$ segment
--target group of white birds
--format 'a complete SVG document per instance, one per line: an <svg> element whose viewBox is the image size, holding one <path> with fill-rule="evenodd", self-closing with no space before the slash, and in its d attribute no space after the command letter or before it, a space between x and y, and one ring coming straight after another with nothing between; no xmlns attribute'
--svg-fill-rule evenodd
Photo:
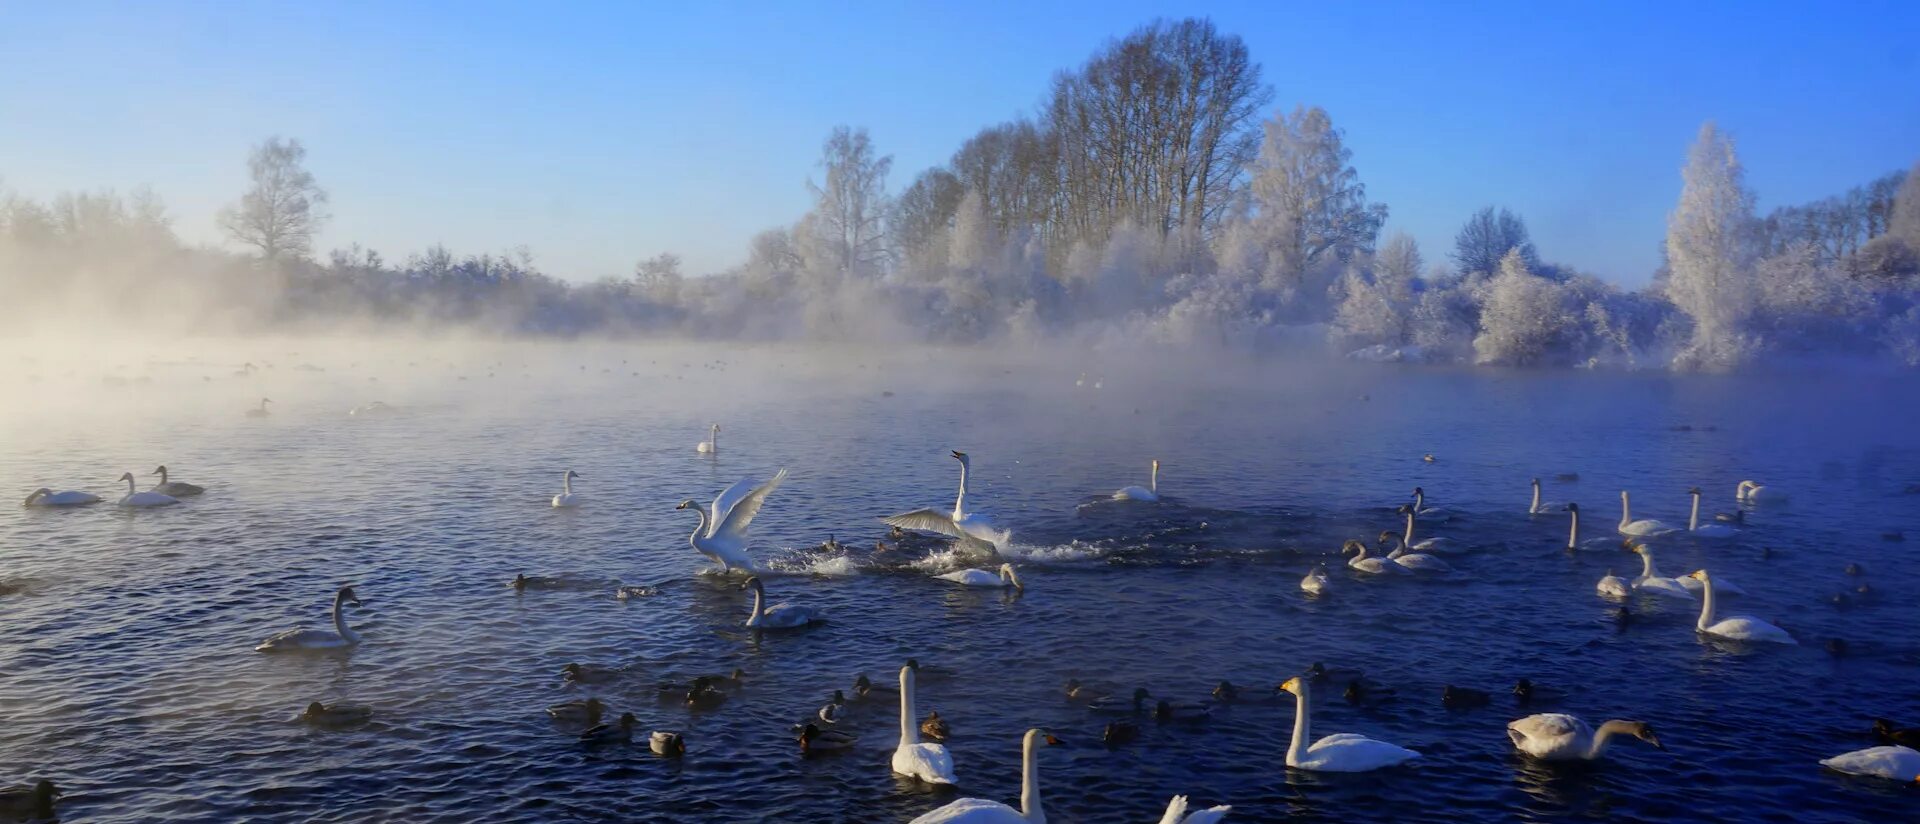
<svg viewBox="0 0 1920 824"><path fill-rule="evenodd" d="M127 494L119 498L115 504L122 507L145 508L167 506L180 503L179 498L199 495L206 491L204 487L189 483L170 480L167 466L161 465L150 474L161 475L160 480L150 490L138 490L135 476L129 471L116 480L125 482L128 487ZM54 491L43 486L29 494L22 504L28 507L75 507L99 503L103 500L100 496L77 490Z"/></svg>

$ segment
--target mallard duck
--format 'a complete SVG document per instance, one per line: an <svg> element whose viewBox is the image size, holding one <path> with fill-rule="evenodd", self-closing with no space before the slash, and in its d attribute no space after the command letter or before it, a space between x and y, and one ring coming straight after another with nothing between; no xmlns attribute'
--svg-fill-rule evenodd
<svg viewBox="0 0 1920 824"><path fill-rule="evenodd" d="M1393 699L1396 695L1395 690L1373 687L1368 685L1362 681L1356 680L1347 683L1342 693L1343 697L1349 704L1360 707L1373 707Z"/></svg>
<svg viewBox="0 0 1920 824"><path fill-rule="evenodd" d="M724 675L706 676L708 686L719 689L735 690L744 688L747 674L742 668L735 668L728 674Z"/></svg>
<svg viewBox="0 0 1920 824"><path fill-rule="evenodd" d="M579 740L588 744L609 744L630 742L633 729L638 719L630 712L622 714L615 724L598 724L579 734Z"/></svg>
<svg viewBox="0 0 1920 824"><path fill-rule="evenodd" d="M1528 678L1520 678L1516 684L1512 692L1520 706L1526 707L1538 702L1549 702L1559 700L1562 696L1561 691L1550 688L1537 686Z"/></svg>
<svg viewBox="0 0 1920 824"><path fill-rule="evenodd" d="M1138 737L1139 729L1137 725L1131 722L1123 721L1114 721L1106 724L1103 731L1102 740L1107 747L1117 747L1133 741Z"/></svg>
<svg viewBox="0 0 1920 824"><path fill-rule="evenodd" d="M1365 675L1362 670L1347 668L1337 668L1329 669L1321 662L1316 661L1303 673L1303 677L1307 678L1314 687L1326 687L1330 686L1343 687L1346 683L1359 680Z"/></svg>
<svg viewBox="0 0 1920 824"><path fill-rule="evenodd" d="M692 709L713 709L718 707L726 701L727 693L713 687L711 678L707 676L697 678L685 698L686 705Z"/></svg>
<svg viewBox="0 0 1920 824"><path fill-rule="evenodd" d="M655 731L650 734L649 745L652 752L657 755L676 757L685 754L686 748L683 736L679 732L667 731Z"/></svg>
<svg viewBox="0 0 1920 824"><path fill-rule="evenodd" d="M1889 721L1885 719L1875 719L1873 727L1874 738L1878 743L1904 746L1912 748L1920 748L1920 728L1897 728Z"/></svg>
<svg viewBox="0 0 1920 824"><path fill-rule="evenodd" d="M836 724L846 719L847 715L847 708L846 699L842 690L834 690L829 702L818 710L817 715L822 722L830 724Z"/></svg>
<svg viewBox="0 0 1920 824"><path fill-rule="evenodd" d="M594 665L585 665L577 663L569 663L562 667L562 679L570 683L585 685L603 684L613 680L619 676L621 670L617 668Z"/></svg>
<svg viewBox="0 0 1920 824"><path fill-rule="evenodd" d="M50 780L42 779L30 787L15 787L0 789L0 816L10 820L53 820L57 818L54 808L55 801L63 794Z"/></svg>
<svg viewBox="0 0 1920 824"><path fill-rule="evenodd" d="M1210 719L1210 710L1204 705L1182 703L1178 704L1163 699L1157 702L1154 713L1155 720L1159 723L1199 723Z"/></svg>
<svg viewBox="0 0 1920 824"><path fill-rule="evenodd" d="M857 741L856 736L839 730L823 730L810 722L803 727L797 739L803 753L846 750L851 748Z"/></svg>
<svg viewBox="0 0 1920 824"><path fill-rule="evenodd" d="M316 700L308 705L299 718L307 723L319 726L347 726L365 723L371 719L373 711L370 707L338 704L330 706Z"/></svg>
<svg viewBox="0 0 1920 824"><path fill-rule="evenodd" d="M930 711L928 717L922 720L920 726L921 733L928 738L938 741L944 741L950 736L950 726L946 720L940 717L937 711Z"/></svg>
<svg viewBox="0 0 1920 824"><path fill-rule="evenodd" d="M1490 694L1481 690L1445 685L1443 689L1441 700L1444 707L1451 709L1469 709L1487 706L1491 700Z"/></svg>
<svg viewBox="0 0 1920 824"><path fill-rule="evenodd" d="M546 712L553 720L565 723L575 724L598 725L605 709L605 704L597 698L590 698L582 700L568 701L552 705L546 708Z"/></svg>
<svg viewBox="0 0 1920 824"><path fill-rule="evenodd" d="M1143 686L1134 690L1130 699L1122 699L1112 696L1103 697L1086 703L1087 709L1097 714L1118 715L1141 715L1147 710L1145 702L1153 697Z"/></svg>

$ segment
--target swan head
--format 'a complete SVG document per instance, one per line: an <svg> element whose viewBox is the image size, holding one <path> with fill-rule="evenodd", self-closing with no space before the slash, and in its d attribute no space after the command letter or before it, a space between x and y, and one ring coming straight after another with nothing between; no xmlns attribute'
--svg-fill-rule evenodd
<svg viewBox="0 0 1920 824"><path fill-rule="evenodd" d="M1537 478L1532 478L1530 482L1531 486L1538 487L1541 485L1540 479L1536 477Z"/></svg>
<svg viewBox="0 0 1920 824"><path fill-rule="evenodd" d="M1602 726L1610 727L1622 733L1628 734L1653 746L1657 749L1665 750L1665 748L1654 731L1651 725L1641 721L1621 720L1613 720Z"/></svg>
<svg viewBox="0 0 1920 824"><path fill-rule="evenodd" d="M1045 730L1039 729L1030 729L1025 737L1032 739L1036 739L1040 742L1048 746L1063 746L1064 742Z"/></svg>
<svg viewBox="0 0 1920 824"><path fill-rule="evenodd" d="M1280 684L1276 689L1280 691L1291 693L1297 696L1303 696L1306 688L1305 683L1301 677L1297 676L1288 679Z"/></svg>
<svg viewBox="0 0 1920 824"><path fill-rule="evenodd" d="M148 474L166 475L168 471L164 465L159 465L156 469Z"/></svg>
<svg viewBox="0 0 1920 824"><path fill-rule="evenodd" d="M1569 503L1564 506L1565 511L1577 513L1580 509L1578 503Z"/></svg>
<svg viewBox="0 0 1920 824"><path fill-rule="evenodd" d="M1212 695L1217 698L1227 701L1234 700L1238 695L1238 688L1231 684L1230 681L1223 680L1212 690Z"/></svg>
<svg viewBox="0 0 1920 824"><path fill-rule="evenodd" d="M1342 555L1356 551L1365 552L1365 545L1361 542L1357 540L1347 540L1342 547Z"/></svg>
<svg viewBox="0 0 1920 824"><path fill-rule="evenodd" d="M1000 566L999 573L1016 589L1023 590L1024 588L1013 568L1010 563L1004 563Z"/></svg>
<svg viewBox="0 0 1920 824"><path fill-rule="evenodd" d="M350 603L357 607L362 605L361 601L357 596L352 586L348 585L339 589L336 595L336 601L344 603Z"/></svg>
<svg viewBox="0 0 1920 824"><path fill-rule="evenodd" d="M751 576L741 586L742 589L751 589L757 592L764 592L763 585L758 576Z"/></svg>
<svg viewBox="0 0 1920 824"><path fill-rule="evenodd" d="M121 477L115 480L122 481L126 481L131 482L135 480L131 472L125 472Z"/></svg>
<svg viewBox="0 0 1920 824"><path fill-rule="evenodd" d="M22 505L30 506L37 500L43 497L50 496L51 492L50 488L43 487L35 490L27 496Z"/></svg>
<svg viewBox="0 0 1920 824"><path fill-rule="evenodd" d="M1702 495L1702 490L1698 487L1691 487L1688 491L1689 496L1698 497Z"/></svg>
<svg viewBox="0 0 1920 824"><path fill-rule="evenodd" d="M695 508L698 504L692 499L683 500L683 501L674 508L677 510L683 510Z"/></svg>
<svg viewBox="0 0 1920 824"><path fill-rule="evenodd" d="M1418 486L1413 488L1412 495L1424 497L1424 491L1422 487Z"/></svg>
<svg viewBox="0 0 1920 824"><path fill-rule="evenodd" d="M951 456L955 459L959 461L964 465L969 464L970 460L968 454L957 450L951 451Z"/></svg>
<svg viewBox="0 0 1920 824"><path fill-rule="evenodd" d="M575 471L571 469L567 469L565 473L564 477L569 478L578 478L582 477Z"/></svg>
<svg viewBox="0 0 1920 824"><path fill-rule="evenodd" d="M1396 531L1391 530L1381 531L1375 543L1392 543L1397 541L1402 536Z"/></svg>
<svg viewBox="0 0 1920 824"><path fill-rule="evenodd" d="M1706 570L1702 569L1689 574L1690 575L1684 576L1704 583L1710 580L1710 576Z"/></svg>

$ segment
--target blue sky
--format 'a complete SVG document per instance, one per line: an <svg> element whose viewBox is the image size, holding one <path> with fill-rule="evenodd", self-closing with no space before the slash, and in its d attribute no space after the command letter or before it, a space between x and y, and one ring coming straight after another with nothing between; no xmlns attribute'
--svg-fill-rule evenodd
<svg viewBox="0 0 1920 824"><path fill-rule="evenodd" d="M1345 132L1371 196L1392 206L1389 228L1412 232L1435 261L1474 208L1498 203L1524 215L1544 256L1634 286L1653 269L1687 145L1706 118L1734 133L1763 208L1826 196L1920 159L1920 3L1608 3L1579 8L1553 3L826 3L26 3L0 0L0 183L35 197L72 189L154 187L167 201L185 238L218 243L212 214L243 188L247 147L271 133L300 137L334 204L321 249L358 241L395 259L439 241L463 253L528 245L545 271L574 280L629 272L635 259L671 249L700 272L739 263L750 235L801 215L820 141L835 124L863 125L894 159L896 191L982 126L1033 110L1055 71L1076 66L1103 43L1152 18L1203 15L1246 40L1275 92L1275 108L1321 104Z"/></svg>

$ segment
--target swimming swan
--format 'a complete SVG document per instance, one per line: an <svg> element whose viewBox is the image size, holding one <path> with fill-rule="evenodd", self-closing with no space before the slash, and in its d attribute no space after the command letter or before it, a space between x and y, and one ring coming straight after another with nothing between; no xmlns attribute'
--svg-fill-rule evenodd
<svg viewBox="0 0 1920 824"><path fill-rule="evenodd" d="M920 743L917 717L915 713L914 667L906 666L901 669L899 677L900 691L900 740L891 760L891 768L894 773L932 784L956 784L951 753L943 744Z"/></svg>
<svg viewBox="0 0 1920 824"><path fill-rule="evenodd" d="M171 482L168 477L168 468L164 465L159 465L151 474L157 474L161 476L160 482L154 486L153 491L177 498L202 494L205 490L204 487L184 482Z"/></svg>
<svg viewBox="0 0 1920 824"><path fill-rule="evenodd" d="M1614 574L1613 570L1609 569L1604 577L1600 579L1596 586L1597 593L1604 596L1623 598L1628 597L1631 593L1630 585L1626 580Z"/></svg>
<svg viewBox="0 0 1920 824"><path fill-rule="evenodd" d="M1688 526L1688 532L1698 537L1719 539L1735 537L1739 531L1723 523L1711 523L1703 525L1699 523L1699 514L1702 491L1698 486L1688 489L1692 500Z"/></svg>
<svg viewBox="0 0 1920 824"><path fill-rule="evenodd" d="M1622 511L1622 516L1617 530L1623 534L1641 537L1670 532L1674 529L1661 521L1650 519L1636 521L1630 518L1629 501L1629 493L1623 489L1621 493Z"/></svg>
<svg viewBox="0 0 1920 824"><path fill-rule="evenodd" d="M1759 619L1746 616L1736 616L1716 621L1714 583L1708 572L1703 569L1690 574L1704 585L1704 596L1701 613L1695 628L1701 633L1718 638L1738 641L1779 643L1797 646L1797 641L1783 629Z"/></svg>
<svg viewBox="0 0 1920 824"><path fill-rule="evenodd" d="M1880 746L1854 751L1819 761L1821 765L1845 774L1889 779L1902 782L1920 781L1920 752L1908 747L1895 745L1891 746Z"/></svg>
<svg viewBox="0 0 1920 824"><path fill-rule="evenodd" d="M1112 498L1116 500L1131 500L1145 502L1156 502L1160 501L1157 491L1157 479L1160 462L1156 459L1151 462L1150 486L1146 488L1138 486L1127 486L1113 493Z"/></svg>
<svg viewBox="0 0 1920 824"><path fill-rule="evenodd" d="M1324 594L1330 588L1330 581L1327 569L1324 564L1318 564L1301 580L1301 589L1309 594L1316 595Z"/></svg>
<svg viewBox="0 0 1920 824"><path fill-rule="evenodd" d="M1309 746L1310 728L1309 709L1312 705L1309 681L1293 676L1279 687L1296 695L1296 717L1291 741L1285 756L1287 766L1304 770L1330 772L1364 772L1399 764L1421 756L1417 752L1385 742L1354 734L1338 734L1327 736Z"/></svg>
<svg viewBox="0 0 1920 824"><path fill-rule="evenodd" d="M351 586L343 586L337 592L333 602L332 615L335 631L308 629L295 629L279 633L266 639L254 649L260 652L275 652L309 650L336 649L350 647L360 642L360 636L348 627L342 607L349 602L360 607L360 602Z"/></svg>
<svg viewBox="0 0 1920 824"><path fill-rule="evenodd" d="M102 500L99 496L84 492L68 490L69 491L54 492L43 486L31 493L23 502L23 506L32 507L57 507L76 506L97 503Z"/></svg>
<svg viewBox="0 0 1920 824"><path fill-rule="evenodd" d="M721 565L723 573L736 568L751 571L754 567L746 551L748 526L768 497L786 477L787 472L783 467L767 483L753 488L750 480L740 480L725 490L713 501L711 514L691 499L683 501L675 509L693 509L700 519L689 539L690 545L697 551Z"/></svg>
<svg viewBox="0 0 1920 824"><path fill-rule="evenodd" d="M1768 487L1751 480L1743 480L1737 485L1736 498L1739 502L1750 503L1776 503L1785 502L1788 496L1775 488Z"/></svg>
<svg viewBox="0 0 1920 824"><path fill-rule="evenodd" d="M1422 541L1415 541L1415 519L1417 508L1413 506L1403 506L1400 511L1407 516L1406 527L1404 534L1401 538L1402 545L1414 551L1431 553L1446 550L1451 548L1452 541L1448 538L1438 537L1429 538Z"/></svg>
<svg viewBox="0 0 1920 824"><path fill-rule="evenodd" d="M745 626L752 629L793 629L825 621L824 614L814 607L784 603L763 608L764 588L758 576L750 578L743 584L743 588L751 588L754 594L753 611Z"/></svg>
<svg viewBox="0 0 1920 824"><path fill-rule="evenodd" d="M937 579L971 587L1010 588L1024 590L1022 585L1010 564L1002 563L997 574L983 569L966 569L934 576Z"/></svg>
<svg viewBox="0 0 1920 824"><path fill-rule="evenodd" d="M696 452L703 454L717 454L717 435L720 430L719 424L713 423L710 429L710 436L708 440L700 442L696 447Z"/></svg>
<svg viewBox="0 0 1920 824"><path fill-rule="evenodd" d="M1379 537L1379 542L1396 546L1385 557L1408 569L1419 571L1442 572L1451 572L1453 567L1440 558L1430 554L1409 552L1405 542L1398 533L1391 531L1383 531Z"/></svg>
<svg viewBox="0 0 1920 824"><path fill-rule="evenodd" d="M1445 521L1452 519L1452 513L1444 508L1438 507L1427 507L1424 503L1424 491L1422 487L1416 486L1413 491L1414 500L1413 507L1418 514L1436 521Z"/></svg>
<svg viewBox="0 0 1920 824"><path fill-rule="evenodd" d="M994 824L1001 822L1012 824L1044 824L1046 817L1043 811L1038 779L1037 751L1040 746L1060 745L1060 741L1043 729L1029 729L1023 737L1021 808L1017 810L1000 802L975 798L961 798L913 819L911 824Z"/></svg>
<svg viewBox="0 0 1920 824"><path fill-rule="evenodd" d="M1631 582L1636 591L1646 592L1672 598L1691 600L1696 596L1676 579L1660 575L1656 568L1652 548L1644 545L1636 545L1631 550L1642 557L1643 565L1641 574Z"/></svg>
<svg viewBox="0 0 1920 824"><path fill-rule="evenodd" d="M1546 514L1562 508L1563 504L1543 502L1541 482L1538 478L1531 479L1532 495L1531 503L1528 510L1528 514Z"/></svg>
<svg viewBox="0 0 1920 824"><path fill-rule="evenodd" d="M1660 749L1665 749L1649 724L1627 720L1610 720L1603 723L1597 732L1581 719L1573 715L1557 713L1542 713L1515 720L1507 725L1508 736L1517 749L1534 758L1553 761L1580 760L1597 760L1614 735L1631 735Z"/></svg>
<svg viewBox="0 0 1920 824"><path fill-rule="evenodd" d="M252 418L260 418L269 416L270 412L267 409L267 405L271 403L271 399L262 398L258 407L246 410L245 416Z"/></svg>
<svg viewBox="0 0 1920 824"><path fill-rule="evenodd" d="M961 463L959 491L953 510L950 514L930 509L922 509L883 518L883 522L893 527L939 532L962 540L985 543L997 548L1006 544L1010 536L1009 532L996 528L984 514L968 512L966 505L971 458L964 452L952 451L951 455Z"/></svg>
<svg viewBox="0 0 1920 824"><path fill-rule="evenodd" d="M1370 574L1393 573L1402 573L1410 571L1405 567L1401 566L1398 562L1387 558L1367 556L1367 546L1358 540L1349 540L1342 546L1342 554L1349 552L1357 552L1356 557L1348 561L1348 566L1358 571Z"/></svg>
<svg viewBox="0 0 1920 824"><path fill-rule="evenodd" d="M129 493L118 500L118 505L130 507L154 507L171 505L179 503L178 499L162 493L151 491L136 491L134 478L131 472L124 473L119 480L127 482L129 486Z"/></svg>
<svg viewBox="0 0 1920 824"><path fill-rule="evenodd" d="M569 508L579 506L582 501L571 489L571 480L580 477L574 470L568 469L563 474L563 486L562 493L554 497L551 502L552 508Z"/></svg>

